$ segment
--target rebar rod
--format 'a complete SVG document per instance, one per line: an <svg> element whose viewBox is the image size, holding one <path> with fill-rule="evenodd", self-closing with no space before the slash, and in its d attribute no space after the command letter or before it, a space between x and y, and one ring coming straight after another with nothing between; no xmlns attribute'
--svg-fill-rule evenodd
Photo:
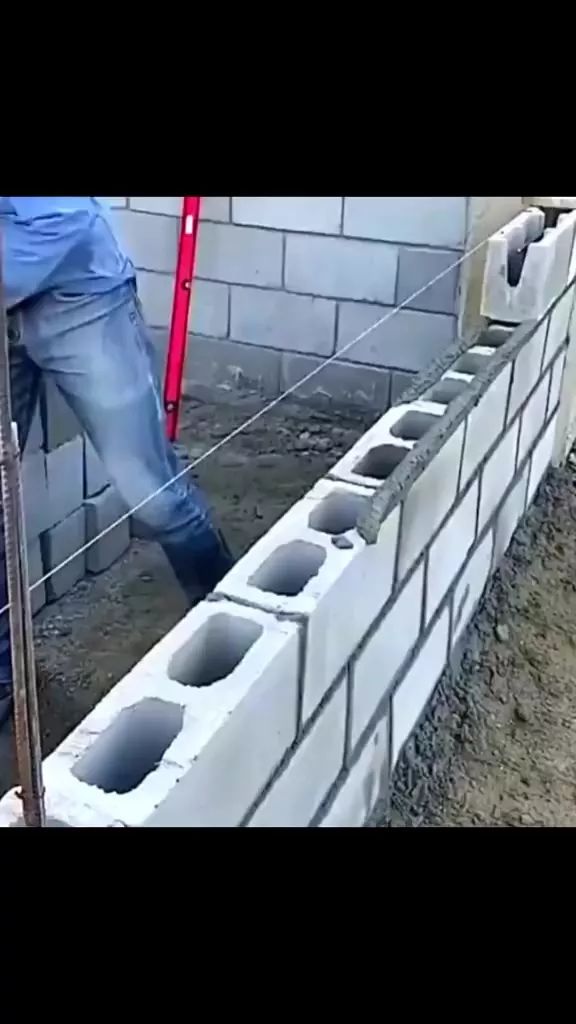
<svg viewBox="0 0 576 1024"><path fill-rule="evenodd" d="M45 817L40 738L28 575L18 439L16 428L12 421L9 348L3 278L2 252L0 239L0 474L4 524L6 577L8 590L12 663L15 743L24 821L27 827L45 827Z"/></svg>

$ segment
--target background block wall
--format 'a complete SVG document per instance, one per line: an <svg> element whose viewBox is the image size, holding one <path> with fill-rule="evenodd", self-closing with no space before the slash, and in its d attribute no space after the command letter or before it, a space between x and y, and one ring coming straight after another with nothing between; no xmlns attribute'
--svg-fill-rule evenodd
<svg viewBox="0 0 576 1024"><path fill-rule="evenodd" d="M444 351L456 335L461 289L460 267L409 303L408 309L356 347L345 350L353 338L458 260L467 246L470 197L231 197L204 197L191 325L192 340L186 372L188 390L201 396L229 396L238 386L272 398L334 353L342 352L341 358L323 378L322 392L310 387L302 392L303 399L386 409L392 396L405 387L407 375L420 371ZM178 221L183 197L111 197L112 216L125 246L139 270L140 290L146 315L163 352L172 304Z"/></svg>
<svg viewBox="0 0 576 1024"><path fill-rule="evenodd" d="M112 504L115 519L123 508L108 482L101 462L89 439L83 435L80 425L64 398L49 379L42 382L38 409L34 418L22 458L22 477L31 583L35 588L32 594L32 607L35 615L48 602L57 600L73 587L87 572L101 571L124 553L129 543L128 525L96 543L87 555L73 561L50 580L37 586L38 581L67 559L90 539L109 525L109 521L99 521L97 531L92 526L92 508L99 503Z"/></svg>

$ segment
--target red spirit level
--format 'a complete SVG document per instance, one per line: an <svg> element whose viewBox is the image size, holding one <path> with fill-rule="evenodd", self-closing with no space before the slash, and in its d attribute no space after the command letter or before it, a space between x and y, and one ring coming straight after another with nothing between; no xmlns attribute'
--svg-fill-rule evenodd
<svg viewBox="0 0 576 1024"><path fill-rule="evenodd" d="M170 332L166 366L165 387L164 399L169 439L174 442L177 436L179 412L181 403L184 369L186 356L188 328L198 235L201 197L184 197L182 220Z"/></svg>

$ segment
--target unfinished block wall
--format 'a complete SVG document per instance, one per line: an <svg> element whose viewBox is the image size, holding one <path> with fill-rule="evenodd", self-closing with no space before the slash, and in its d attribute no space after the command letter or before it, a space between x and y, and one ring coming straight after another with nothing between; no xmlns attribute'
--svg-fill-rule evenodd
<svg viewBox="0 0 576 1024"><path fill-rule="evenodd" d="M317 486L263 537L221 583L212 599L199 605L112 690L44 765L48 817L53 823L73 827L171 826L352 827L364 824L379 797L384 796L404 745L421 718L445 666L458 646L494 569L502 558L552 459L560 405L576 289L572 262L576 240L576 214L551 228L552 264L565 270L543 311L537 289L525 324L489 324L471 345L456 343L433 372L421 374L401 404L389 410ZM501 239L496 236L483 294L486 305L501 294L497 260ZM0 825L21 824L19 799L12 792L0 804ZM510 270L516 255L517 224L507 232ZM516 267L517 288L533 262L526 257L524 269ZM571 231L571 251L564 245L567 230Z"/></svg>
<svg viewBox="0 0 576 1024"><path fill-rule="evenodd" d="M188 385L195 390L225 393L241 388L272 397L289 387L457 260L466 248L470 199L466 197L204 197L191 328L192 335L187 369ZM460 272L456 269L334 364L302 390L300 397L386 409L415 372L428 365L455 338L458 312ZM181 197L113 197L114 219L127 248L140 270L140 288L148 321L161 335L168 325L172 299L172 283Z"/></svg>

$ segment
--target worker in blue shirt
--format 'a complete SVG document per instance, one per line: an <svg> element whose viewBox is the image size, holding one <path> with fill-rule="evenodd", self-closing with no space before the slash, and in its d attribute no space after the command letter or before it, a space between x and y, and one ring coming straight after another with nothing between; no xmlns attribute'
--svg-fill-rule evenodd
<svg viewBox="0 0 576 1024"><path fill-rule="evenodd" d="M166 436L161 392L155 365L155 355L137 295L135 269L118 244L106 210L95 197L0 197L0 237L10 350L12 405L23 450L36 406L40 373L50 376L70 404L103 462L107 475L129 508L135 508L154 492L164 490L137 512L138 519L163 548L191 603L214 588L233 564L227 545L212 523L205 498L187 477L173 481L183 468ZM8 615L0 615L0 724L10 716L12 683ZM7 604L3 530L0 530L0 608Z"/></svg>

